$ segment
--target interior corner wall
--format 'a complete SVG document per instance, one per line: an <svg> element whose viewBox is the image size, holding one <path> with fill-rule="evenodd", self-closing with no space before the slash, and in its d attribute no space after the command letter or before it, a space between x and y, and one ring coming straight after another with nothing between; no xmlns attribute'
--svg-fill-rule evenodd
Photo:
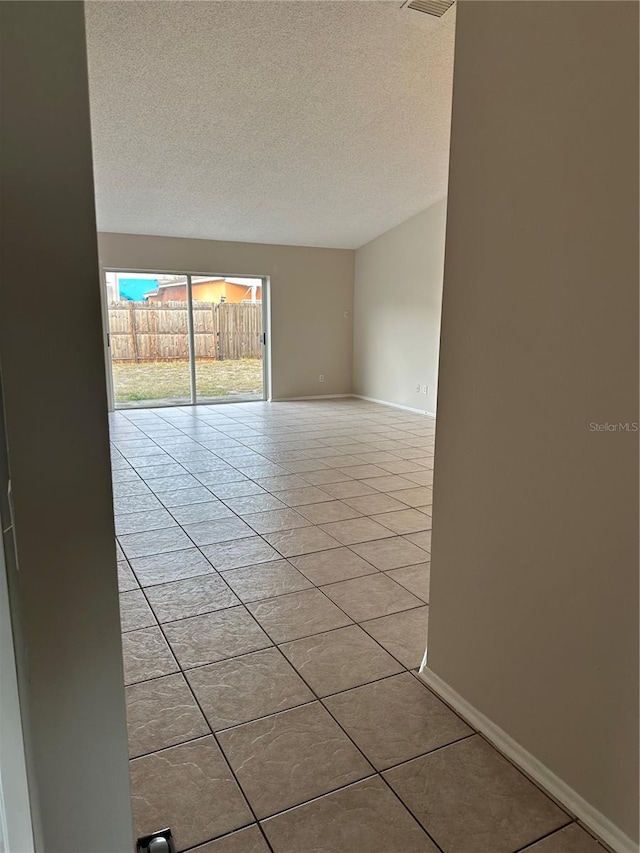
<svg viewBox="0 0 640 853"><path fill-rule="evenodd" d="M123 234L99 233L100 264L103 268L220 274L231 276L252 275L269 276L271 283L271 355L273 399L352 393L353 313L353 284L354 250L347 250ZM324 374L324 383L318 380Z"/></svg>
<svg viewBox="0 0 640 853"><path fill-rule="evenodd" d="M0 2L2 133L1 184L2 306L0 312L0 356L8 464L11 478L16 561L7 567L13 635L36 850L51 853L110 853L132 849L132 834L122 656L121 647L93 183L83 2Z"/></svg>
<svg viewBox="0 0 640 853"><path fill-rule="evenodd" d="M469 2L458 0L435 472L428 668L511 737L630 840L619 849L637 849L638 824L638 452L638 324L638 3L625 2ZM628 422L631 432L613 427Z"/></svg>
<svg viewBox="0 0 640 853"><path fill-rule="evenodd" d="M356 250L354 306L354 393L374 399L435 413L437 392L438 360L446 217L446 198ZM429 392L425 395L422 390L426 384Z"/></svg>

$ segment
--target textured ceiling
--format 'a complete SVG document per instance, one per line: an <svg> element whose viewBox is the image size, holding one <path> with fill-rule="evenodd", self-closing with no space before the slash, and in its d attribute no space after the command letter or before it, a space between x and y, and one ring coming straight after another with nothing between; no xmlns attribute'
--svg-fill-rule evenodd
<svg viewBox="0 0 640 853"><path fill-rule="evenodd" d="M455 7L442 19L400 8L400 2L309 0L286 2L232 0L189 2L93 2L86 3L89 68L99 230L106 231L274 243L356 248L446 195Z"/></svg>

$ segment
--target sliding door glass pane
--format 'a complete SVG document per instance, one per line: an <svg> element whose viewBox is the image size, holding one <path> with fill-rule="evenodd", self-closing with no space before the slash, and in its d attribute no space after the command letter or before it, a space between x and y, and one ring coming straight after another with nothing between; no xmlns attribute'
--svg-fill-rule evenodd
<svg viewBox="0 0 640 853"><path fill-rule="evenodd" d="M130 272L106 273L108 317L115 408L182 404L189 403L191 399L190 383L187 287L187 276Z"/></svg>
<svg viewBox="0 0 640 853"><path fill-rule="evenodd" d="M192 295L196 384L196 401L201 403L221 401L263 399L262 295L262 280L257 278L209 276L192 276Z"/></svg>

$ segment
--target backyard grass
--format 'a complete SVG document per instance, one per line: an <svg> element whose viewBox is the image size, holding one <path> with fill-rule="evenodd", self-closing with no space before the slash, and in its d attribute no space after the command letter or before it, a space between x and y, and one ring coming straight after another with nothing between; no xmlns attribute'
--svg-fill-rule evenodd
<svg viewBox="0 0 640 853"><path fill-rule="evenodd" d="M190 401L189 361L130 363L128 362L114 362L113 368L115 403L131 403L149 401ZM261 359L240 359L238 360L208 361L196 362L196 386L198 395L202 397L241 396L254 393L262 396L263 371Z"/></svg>

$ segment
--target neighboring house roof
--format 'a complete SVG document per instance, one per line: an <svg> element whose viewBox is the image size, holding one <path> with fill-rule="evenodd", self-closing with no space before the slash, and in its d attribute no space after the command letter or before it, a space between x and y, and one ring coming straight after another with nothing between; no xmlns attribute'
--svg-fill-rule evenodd
<svg viewBox="0 0 640 853"><path fill-rule="evenodd" d="M183 276L176 276L174 279L167 278L150 283L156 285L154 289L148 289L144 292L143 297L145 299L159 295L160 291L168 288L179 287L186 287L187 278Z"/></svg>
<svg viewBox="0 0 640 853"><path fill-rule="evenodd" d="M156 282L157 286L154 290L148 290L143 294L143 298L146 299L159 296L161 292L172 288L181 289L186 288L186 277L177 277L175 280L167 279ZM193 289L205 286L220 284L233 289L240 288L249 296L253 286L243 283L231 281L224 278L210 278L212 279L201 280L193 283ZM256 278L256 286L260 290L262 282Z"/></svg>

